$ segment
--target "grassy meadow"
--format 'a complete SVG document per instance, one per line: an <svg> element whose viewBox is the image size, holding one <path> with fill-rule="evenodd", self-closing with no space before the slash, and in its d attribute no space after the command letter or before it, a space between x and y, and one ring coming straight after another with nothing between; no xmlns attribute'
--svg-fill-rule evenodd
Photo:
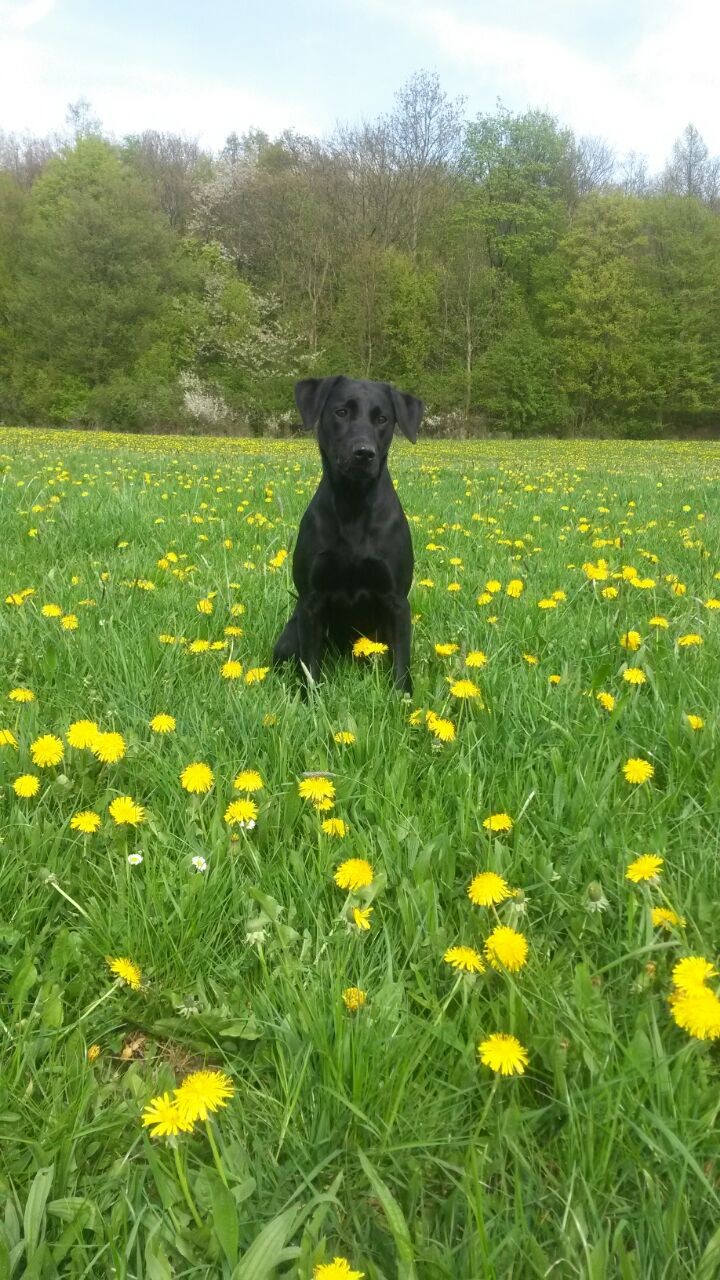
<svg viewBox="0 0 720 1280"><path fill-rule="evenodd" d="M714 1278L720 1270L718 983L720 868L720 445L575 442L395 444L390 461L415 542L413 701L395 695L382 654L332 663L306 699L291 671L268 671L270 649L292 606L291 555L297 523L319 477L313 442L145 438L2 429L0 441L0 1277L69 1277L424 1280ZM209 1106L178 1130L180 1083L207 1070Z"/></svg>

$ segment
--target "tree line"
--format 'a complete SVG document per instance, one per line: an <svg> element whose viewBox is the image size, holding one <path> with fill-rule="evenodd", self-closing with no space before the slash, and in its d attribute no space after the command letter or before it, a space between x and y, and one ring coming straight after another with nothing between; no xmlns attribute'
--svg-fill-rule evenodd
<svg viewBox="0 0 720 1280"><path fill-rule="evenodd" d="M663 172L653 175L637 154L619 157L599 138L579 138L546 111L497 109L467 121L462 99L448 97L436 76L420 71L398 92L391 111L372 121L341 125L327 138L233 132L217 155L184 137L150 130L118 140L108 137L84 101L70 107L66 133L44 139L0 133L0 419L12 423L98 425L130 430L285 431L293 426L292 383L299 376L337 371L394 382L426 400L431 431L652 435L713 430L720 418L720 167L692 124L675 143Z"/></svg>

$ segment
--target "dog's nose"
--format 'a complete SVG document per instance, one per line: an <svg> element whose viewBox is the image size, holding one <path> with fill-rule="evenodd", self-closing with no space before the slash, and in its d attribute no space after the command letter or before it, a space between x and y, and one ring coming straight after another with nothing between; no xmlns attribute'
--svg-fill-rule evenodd
<svg viewBox="0 0 720 1280"><path fill-rule="evenodd" d="M375 448L368 444L356 446L353 451L354 457L359 461L370 461L376 456L376 452Z"/></svg>

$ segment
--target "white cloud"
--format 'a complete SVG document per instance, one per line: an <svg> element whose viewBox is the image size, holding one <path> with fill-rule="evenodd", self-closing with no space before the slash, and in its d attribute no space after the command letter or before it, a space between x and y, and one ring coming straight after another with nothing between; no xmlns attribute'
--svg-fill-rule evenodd
<svg viewBox="0 0 720 1280"><path fill-rule="evenodd" d="M648 155L652 164L659 167L688 120L694 122L713 151L720 151L720 114L718 110L717 48L720 35L720 9L715 0L660 0L632 42L624 45L623 54L612 57L605 51L595 56L580 52L574 44L509 23L494 23L463 14L456 6L427 3L413 6L412 10L385 0L384 14L430 40L437 61L457 68L473 101L491 102L497 97L516 110L528 106L547 107L578 132L604 135L620 153L635 149Z"/></svg>
<svg viewBox="0 0 720 1280"><path fill-rule="evenodd" d="M5 26L9 29L17 31L26 29L35 25L48 16L55 6L56 0L0 0L0 27Z"/></svg>

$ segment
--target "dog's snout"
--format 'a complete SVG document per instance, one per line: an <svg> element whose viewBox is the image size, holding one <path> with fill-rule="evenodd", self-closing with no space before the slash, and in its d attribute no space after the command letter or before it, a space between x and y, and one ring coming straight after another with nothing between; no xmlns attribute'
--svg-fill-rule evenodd
<svg viewBox="0 0 720 1280"><path fill-rule="evenodd" d="M376 455L376 449L371 445L367 443L356 445L353 450L354 457L359 461L371 461Z"/></svg>

